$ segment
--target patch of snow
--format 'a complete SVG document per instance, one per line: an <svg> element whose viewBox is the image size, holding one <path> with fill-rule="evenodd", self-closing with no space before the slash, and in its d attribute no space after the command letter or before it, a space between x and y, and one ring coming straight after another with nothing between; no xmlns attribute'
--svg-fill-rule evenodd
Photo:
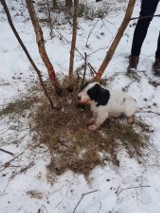
<svg viewBox="0 0 160 213"><path fill-rule="evenodd" d="M8 124L3 120L0 121L0 147L6 150L12 152L14 156L0 151L0 198L1 208L0 212L11 213L24 212L67 213L74 212L79 213L83 212L88 213L118 212L143 213L159 213L160 205L159 199L160 197L160 158L159 154L160 148L160 125L159 116L151 113L140 113L136 115L151 127L153 131L150 138L150 145L144 156L144 162L140 164L133 159L130 159L124 150L119 151L118 158L121 166L117 167L108 162L104 168L98 167L93 170L87 181L83 175L78 175L68 171L62 176L53 176L48 172L46 167L49 163L51 157L47 147L42 145L35 147L26 129L19 132L9 128L13 124ZM116 89L122 89L127 86L129 92L137 101L139 107L144 107L151 106L155 112L159 112L160 102L160 86L154 87L147 81L151 79L158 81L160 80L152 74L152 68L159 30L160 22L159 18L154 18L151 24L141 52L140 62L138 68L140 74L141 78L140 82L133 82L125 75L133 37L134 27L128 27L119 45L113 58L106 69L105 76L108 78L116 74L118 75L109 83L109 87ZM27 86L32 82L36 81L37 77L34 71L12 32L9 26L4 13L0 14L0 27L1 31L0 36L0 98L0 104L1 108L22 92L25 92ZM85 51L89 55L88 59L92 66L97 70L102 62L106 52L114 37L125 13L122 8L115 14L113 10L110 15L105 19L95 19L92 21L85 21L79 18L79 27L77 39L77 47L82 56L76 51L75 64L75 68L79 67L84 61L82 57ZM71 27L67 24L54 31L55 37L51 40L49 36L49 31L47 27L43 25L47 51L57 73L68 73L69 58L71 35ZM25 5L23 1L9 0L7 2L11 9L14 5L14 9L11 13L16 27L25 44L45 78L47 73L39 55L31 22L27 20L28 15ZM137 0L133 17L138 16L140 5L140 1ZM24 13L23 17L16 15L17 11ZM90 4L99 5L94 1L89 0ZM11 166L7 167L7 161L11 161ZM160 4L156 10L160 11ZM0 5L0 9L2 12L2 5ZM131 24L136 23L136 21L132 21ZM158 105L153 106L154 102ZM126 6L127 2L122 4ZM31 166L25 170L29 165Z"/></svg>

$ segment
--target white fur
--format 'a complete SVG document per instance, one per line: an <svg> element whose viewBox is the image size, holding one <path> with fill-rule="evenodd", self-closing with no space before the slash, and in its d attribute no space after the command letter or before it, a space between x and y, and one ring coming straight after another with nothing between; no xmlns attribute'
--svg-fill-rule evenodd
<svg viewBox="0 0 160 213"><path fill-rule="evenodd" d="M110 97L108 103L105 105L101 105L97 107L97 103L93 100L90 100L89 96L87 95L87 91L94 86L98 82L93 82L95 83L91 83L85 87L83 91L79 94L81 97L80 103L87 104L89 104L92 112L93 113L93 117L90 120L90 124L89 128L90 130L94 130L98 128L108 117L118 117L123 114L125 116L130 119L132 117L133 117L137 109L136 105L136 101L130 96L124 92L120 91L113 90L109 90L110 94ZM101 87L105 88L102 86L101 86Z"/></svg>

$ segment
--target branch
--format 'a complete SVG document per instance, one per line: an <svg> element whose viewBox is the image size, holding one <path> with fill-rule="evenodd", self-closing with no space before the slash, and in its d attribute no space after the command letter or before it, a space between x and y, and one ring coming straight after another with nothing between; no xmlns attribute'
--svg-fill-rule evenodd
<svg viewBox="0 0 160 213"><path fill-rule="evenodd" d="M85 193L83 193L80 199L74 209L73 212L74 213L76 210L81 201L82 201L83 197L89 194L97 192L99 190L95 190Z"/></svg>
<svg viewBox="0 0 160 213"><path fill-rule="evenodd" d="M117 190L116 193L119 197L120 193L121 193L126 190L131 189L145 188L149 188L151 186L147 185L143 185L145 186L141 185L141 186L137 186L125 188L120 190L119 193Z"/></svg>
<svg viewBox="0 0 160 213"><path fill-rule="evenodd" d="M3 171L10 166L11 161L12 162L17 158L23 154L25 152L23 152L19 154L10 160L4 163L3 166L4 168L1 170L0 171L1 173Z"/></svg>
<svg viewBox="0 0 160 213"><path fill-rule="evenodd" d="M9 154L13 156L14 154L13 153L8 151L1 148L0 147L0 151L4 152L5 153Z"/></svg>
<svg viewBox="0 0 160 213"><path fill-rule="evenodd" d="M97 73L90 63L86 62L88 63L86 63L88 67L93 74L96 74ZM65 39L65 40L68 44L72 43L66 39L62 34L60 31L55 28L54 30L64 39ZM81 58L85 60L84 56L83 55L78 49L76 46L75 49L79 54L81 57Z"/></svg>
<svg viewBox="0 0 160 213"><path fill-rule="evenodd" d="M86 48L88 46L88 42L89 38L90 37L93 30L97 24L98 22L98 20L97 20L91 29L89 33L87 38L86 45L85 44Z"/></svg>
<svg viewBox="0 0 160 213"><path fill-rule="evenodd" d="M160 14L156 14L158 15L152 15L146 16L134 17L129 20L142 19L151 18L156 17L160 17Z"/></svg>

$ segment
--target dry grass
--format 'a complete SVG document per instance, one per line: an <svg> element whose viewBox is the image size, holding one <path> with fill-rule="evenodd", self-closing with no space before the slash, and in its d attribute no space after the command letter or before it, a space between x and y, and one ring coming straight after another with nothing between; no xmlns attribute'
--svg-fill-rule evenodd
<svg viewBox="0 0 160 213"><path fill-rule="evenodd" d="M58 175L63 174L65 171L70 170L77 173L83 173L84 175L88 175L92 169L99 165L103 166L107 162L111 162L115 165L119 166L119 162L117 158L117 154L120 149L125 149L129 156L133 157L139 161L143 154L143 149L146 147L145 138L142 134L135 131L136 126L140 132L143 128L143 132L148 131L148 127L146 125L139 122L134 127L124 124L119 121L115 121L105 122L103 126L98 130L93 132L88 130L87 122L91 116L90 109L79 107L76 102L76 94L67 92L64 96L59 99L56 97L53 98L58 102L59 108L52 111L50 110L46 101L42 102L34 116L34 128L31 130L35 132L35 139L42 143L49 145L51 152L52 158L51 162L48 166L49 171L56 173Z"/></svg>
<svg viewBox="0 0 160 213"><path fill-rule="evenodd" d="M1 110L0 111L0 117L3 116L10 115L8 114L16 113L20 114L31 107L37 100L33 97L25 97L24 99L24 97L20 99L17 99L7 105Z"/></svg>
<svg viewBox="0 0 160 213"><path fill-rule="evenodd" d="M89 108L85 108L81 106L77 105L77 96L76 92L71 93L66 91L62 97L58 97L51 93L54 104L58 108L51 110L46 98L36 94L41 94L40 88L36 89L32 94L32 88L29 92L29 96L22 97L9 104L0 111L0 117L9 116L10 119L19 120L18 115L19 116L23 116L25 111L30 112L25 115L26 120L28 115L28 122L31 122L31 132L34 133L33 139L33 143L45 143L50 149L52 158L48 169L51 172L58 175L63 174L65 171L70 170L77 173L81 173L87 176L93 168L99 165L102 166L110 162L119 167L119 161L117 158L117 154L121 149L125 149L130 158L135 158L138 162L142 161L143 151L147 144L146 136L149 131L149 127L143 123L137 121L134 126L130 126L118 120L114 120L106 121L102 127L98 130L93 132L88 129L88 122L91 115ZM18 116L12 116L17 114Z"/></svg>

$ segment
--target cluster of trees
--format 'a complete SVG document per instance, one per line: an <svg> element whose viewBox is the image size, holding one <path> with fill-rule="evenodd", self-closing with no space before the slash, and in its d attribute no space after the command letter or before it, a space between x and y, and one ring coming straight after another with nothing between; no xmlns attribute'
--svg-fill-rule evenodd
<svg viewBox="0 0 160 213"><path fill-rule="evenodd" d="M48 71L49 78L55 90L58 95L62 95L63 91L56 75L56 73L53 66L50 61L46 51L45 44L43 36L43 32L36 13L35 10L34 5L32 0L26 0L26 4L35 33L37 43L40 55ZM99 69L95 74L94 78L95 80L99 80L103 74L114 53L119 42L131 18L135 2L135 0L129 0L128 6L124 18L120 27L109 49L106 54L102 63ZM68 72L69 85L68 85L71 91L72 91L73 87L74 75L74 55L76 48L77 23L78 16L79 0L69 0L65 0L65 4L68 11L69 10L73 7L73 24L72 37L70 53L70 60ZM42 87L46 96L48 99L50 103L52 108L53 108L53 104L43 80L41 73L41 72L36 65L24 44L17 31L14 25L11 17L10 12L5 0L0 0L1 3L7 16L9 24L15 35L17 39L24 51L30 62L37 73ZM52 0L53 5L53 9L54 8L58 7L58 3L57 0Z"/></svg>

